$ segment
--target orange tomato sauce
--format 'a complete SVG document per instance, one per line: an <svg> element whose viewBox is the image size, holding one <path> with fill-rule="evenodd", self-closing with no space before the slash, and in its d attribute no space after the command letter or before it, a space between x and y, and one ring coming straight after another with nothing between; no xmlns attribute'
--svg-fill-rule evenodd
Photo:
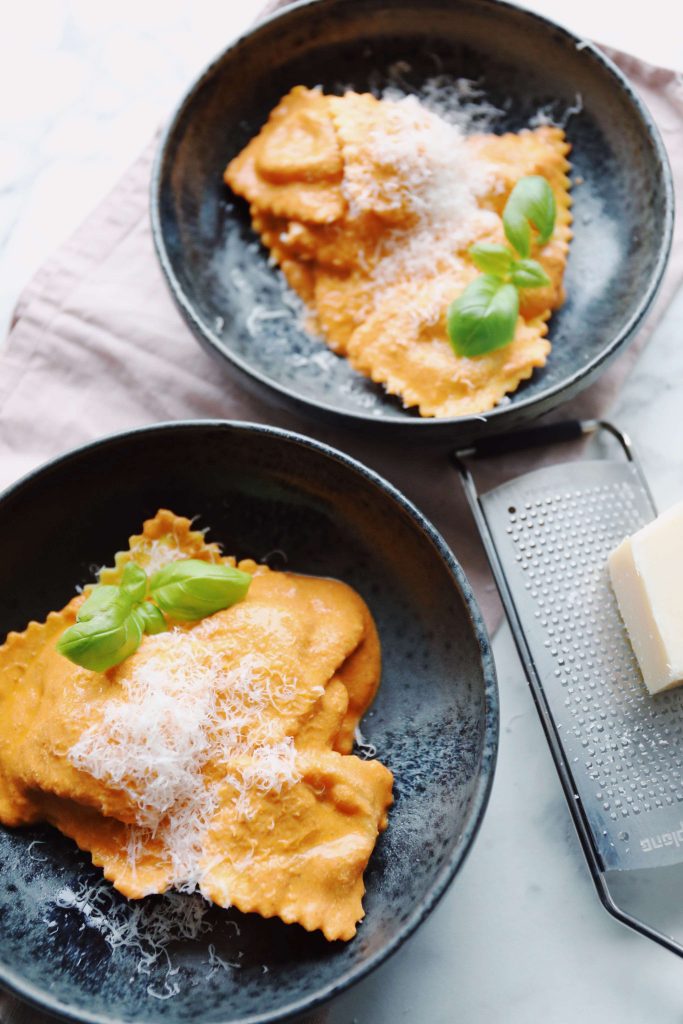
<svg viewBox="0 0 683 1024"><path fill-rule="evenodd" d="M254 576L246 599L211 617L144 639L136 653L104 674L78 667L59 654L55 645L63 630L75 621L82 595L21 633L10 633L0 652L0 822L9 827L45 820L75 840L120 892L133 899L172 888L198 889L216 903L322 931L328 939L351 939L362 916L363 874L392 802L392 773L376 760L362 760L351 753L357 724L375 696L380 677L380 646L373 619L360 596L340 581L272 571L249 560L239 565ZM161 510L99 579L114 584L130 558L150 571L179 558L223 559L219 549L182 518Z"/></svg>

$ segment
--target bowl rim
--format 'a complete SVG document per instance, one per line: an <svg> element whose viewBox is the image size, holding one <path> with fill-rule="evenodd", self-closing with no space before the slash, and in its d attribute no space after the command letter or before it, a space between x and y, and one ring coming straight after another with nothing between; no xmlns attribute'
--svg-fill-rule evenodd
<svg viewBox="0 0 683 1024"><path fill-rule="evenodd" d="M295 0L261 18L222 49L204 68L183 95L162 132L153 161L150 183L150 218L154 248L168 288L186 322L199 340L249 378L275 394L272 399L302 408L318 418L334 418L349 425L368 429L415 428L425 432L448 429L472 430L483 417L479 415L455 417L408 417L394 413L378 416L353 410L346 410L312 396L298 393L247 362L242 356L223 345L218 335L202 320L175 273L166 246L161 209L161 190L169 149L175 132L194 97L228 56L257 33L308 8L325 6L331 0ZM635 309L627 321L603 349L568 377L536 394L490 410L483 419L494 430L502 430L511 414L542 415L587 386L602 367L606 367L633 336L647 314L660 288L672 246L675 204L672 172L667 152L654 119L626 76L608 56L594 44L549 18L506 0L476 0L481 5L507 9L559 35L611 75L615 88L624 95L645 127L659 165L665 205L657 259ZM364 0L346 0L357 4Z"/></svg>
<svg viewBox="0 0 683 1024"><path fill-rule="evenodd" d="M480 654L483 683L484 709L480 769L473 788L465 827L456 838L453 850L442 866L429 891L398 930L394 938L368 959L308 996L292 1001L278 1011L254 1014L247 1017L220 1017L220 1024L269 1024L287 1019L318 1007L365 977L397 951L427 917L444 895L470 851L487 807L494 776L499 740L499 698L496 671L487 630L470 584L460 564L442 536L417 507L394 485L358 460L325 443L290 430L243 421L216 419L191 419L156 423L110 434L71 449L31 470L0 493L0 506L40 481L42 476L59 470L62 466L94 451L123 444L128 440L159 435L217 429L235 433L257 434L309 449L357 474L386 496L408 516L414 528L425 535L446 567L461 596ZM119 1018L103 1014L91 1014L68 1006L34 983L27 981L0 962L0 985L29 1003L67 1020L90 1024L117 1024Z"/></svg>

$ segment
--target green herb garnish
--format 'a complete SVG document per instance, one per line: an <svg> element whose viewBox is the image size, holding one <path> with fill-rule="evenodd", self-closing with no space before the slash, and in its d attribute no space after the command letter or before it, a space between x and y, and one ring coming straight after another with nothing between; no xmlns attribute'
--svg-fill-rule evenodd
<svg viewBox="0 0 683 1024"><path fill-rule="evenodd" d="M457 335L457 354L472 356L480 355L509 343L514 333L519 310L519 298L517 288L500 277L484 272L471 283L456 303L451 304L448 313L448 330L451 343Z"/></svg>
<svg viewBox="0 0 683 1024"><path fill-rule="evenodd" d="M538 232L537 244L541 247L548 242L554 230L556 215L556 204L554 195L546 179L540 175L525 176L516 183L508 199L503 212L503 224L506 236L510 242L523 258L529 256L531 241L531 226Z"/></svg>
<svg viewBox="0 0 683 1024"><path fill-rule="evenodd" d="M447 328L449 339L458 356L478 356L505 346L513 340L519 311L518 290L548 286L551 282L540 263L529 257L533 227L538 246L546 244L554 230L556 215L555 197L546 179L536 175L521 178L512 190L503 212L503 224L506 237L517 252L505 245L479 242L470 248L469 253L476 267L482 272L449 307L447 314Z"/></svg>
<svg viewBox="0 0 683 1024"><path fill-rule="evenodd" d="M136 607L135 612L142 624L146 634L153 635L164 632L168 629L168 625L162 611L154 604L151 601L147 600L142 602Z"/></svg>
<svg viewBox="0 0 683 1024"><path fill-rule="evenodd" d="M167 620L188 621L200 619L235 604L246 596L252 576L230 566L189 559L172 563L155 573L150 581L142 568L133 562L128 562L122 574L120 585L97 585L79 609L76 623L64 632L57 644L57 649L74 663L94 671L103 672L120 663L137 650L144 634L156 634L169 629Z"/></svg>
<svg viewBox="0 0 683 1024"><path fill-rule="evenodd" d="M134 603L142 602L146 598L148 589L148 582L147 575L143 569L134 562L128 562L125 567L122 574L120 588L123 592L127 594Z"/></svg>
<svg viewBox="0 0 683 1024"><path fill-rule="evenodd" d="M130 597L119 587L107 587L108 592L114 590L118 592L112 600L106 595L106 606L91 614L92 605L84 619L79 612L76 624L66 630L58 642L57 649L71 661L85 668L99 672L103 672L124 660L139 647L143 633L143 626L135 611ZM97 594L94 590L92 597L85 602L81 610L86 608Z"/></svg>
<svg viewBox="0 0 683 1024"><path fill-rule="evenodd" d="M252 576L239 570L223 564L216 564L190 559L169 564L154 574L150 582L152 597L161 610L175 620L197 620L212 614L241 600L246 596Z"/></svg>

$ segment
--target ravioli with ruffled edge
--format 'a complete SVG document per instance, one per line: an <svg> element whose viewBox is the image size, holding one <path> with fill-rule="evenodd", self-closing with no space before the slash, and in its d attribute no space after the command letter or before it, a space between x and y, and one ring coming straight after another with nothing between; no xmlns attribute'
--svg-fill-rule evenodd
<svg viewBox="0 0 683 1024"><path fill-rule="evenodd" d="M276 106L263 128L227 166L223 180L249 203L253 227L292 287L311 311L307 326L356 369L426 417L453 417L486 413L546 363L551 347L547 337L549 317L564 301L563 278L571 235L568 143L561 128L549 126L500 135L480 134L459 139L451 126L415 102L407 105L353 92L335 96L297 85ZM478 274L467 249L476 242L505 243L501 214L515 182L528 175L542 175L550 183L558 207L554 233L544 247L533 246L530 255L541 263L551 282L549 286L521 291L518 324L511 344L478 357L456 356L446 333L446 309ZM444 208L441 194L426 224L421 189L432 187L443 171L443 152L450 144L468 173L479 164L482 180L472 185L469 206ZM451 166L453 189L458 187L459 166ZM434 150L433 167L419 165L428 161ZM444 175L441 192L450 186Z"/></svg>
<svg viewBox="0 0 683 1024"><path fill-rule="evenodd" d="M199 622L179 625L167 633L144 637L137 652L104 674L78 667L59 654L55 645L63 630L74 623L83 594L20 633L9 633L0 653L0 822L11 827L45 820L76 841L118 890L132 900L171 889L198 890L214 903L322 931L328 940L352 938L363 915L364 872L392 801L392 773L377 760L363 760L351 753L357 725L375 696L380 677L380 645L372 616L360 596L343 582L277 571L245 559L238 567L254 575L246 599ZM118 583L125 564L131 559L150 572L184 557L236 565L184 519L162 509L99 576L102 583Z"/></svg>

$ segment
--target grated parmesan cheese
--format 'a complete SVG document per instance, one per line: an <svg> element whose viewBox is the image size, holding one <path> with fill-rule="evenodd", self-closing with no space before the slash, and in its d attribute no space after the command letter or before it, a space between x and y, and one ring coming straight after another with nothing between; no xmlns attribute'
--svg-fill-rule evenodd
<svg viewBox="0 0 683 1024"><path fill-rule="evenodd" d="M103 880L93 884L83 883L75 890L69 886L62 887L48 903L53 907L78 913L82 920L81 928L90 928L98 932L113 952L121 949L137 954L136 973L147 977L161 964L165 966L161 987L147 985L147 993L152 998L164 1000L177 995L181 988L176 978L179 968L174 965L169 949L172 944L182 940L196 940L214 930L207 917L212 905L198 894L190 895L169 893L153 901L123 901L116 895L107 882ZM210 979L218 969L228 970L239 969L241 952L234 961L219 957L214 945L209 943L206 978ZM223 920L221 930L229 928L239 937L240 931L236 922ZM51 935L57 931L56 920L45 917Z"/></svg>
<svg viewBox="0 0 683 1024"><path fill-rule="evenodd" d="M381 298L385 289L401 281L430 278L451 271L459 276L464 266L462 255L474 240L497 225L496 215L479 207L478 199L491 190L493 177L491 167L471 151L462 128L438 115L413 94L397 99L384 98L384 119L381 127L370 134L367 144L373 158L353 165L342 185L353 219L373 210L381 194L382 203L407 211L412 221L408 226L388 227L381 237L370 262L371 296Z"/></svg>
<svg viewBox="0 0 683 1024"><path fill-rule="evenodd" d="M357 755L364 760L369 760L375 758L377 754L377 747L367 739L362 732L358 724L354 731L354 738Z"/></svg>
<svg viewBox="0 0 683 1024"><path fill-rule="evenodd" d="M273 671L254 654L248 654L226 669L225 654L210 640L218 625L210 618L191 631L178 629L149 638L121 675L122 696L107 703L101 718L87 729L68 754L72 764L125 795L134 808L135 824L129 826L128 858L134 869L149 838L159 841L171 863L172 887L187 893L199 888L208 865L202 866L204 840L217 806L223 780L235 787L234 814L246 820L255 814L251 794L279 791L299 781L293 737L282 735L282 724L266 712L271 708L285 712L298 695L295 682ZM220 769L209 783L205 771L210 766Z"/></svg>
<svg viewBox="0 0 683 1024"><path fill-rule="evenodd" d="M389 69L387 78L390 84L374 91L384 100L399 100L407 96L413 96L419 99L422 105L448 123L457 127L467 134L493 131L504 115L504 111L494 105L487 97L481 82L463 78L454 78L448 74L440 73L421 81L418 87L411 85L408 77L412 72L412 66L406 61L396 61Z"/></svg>
<svg viewBox="0 0 683 1024"><path fill-rule="evenodd" d="M530 119L528 123L530 128L550 125L566 129L569 120L573 117L581 113L583 109L583 100L581 92L575 93L575 103L562 110L558 101L554 101L541 107Z"/></svg>

